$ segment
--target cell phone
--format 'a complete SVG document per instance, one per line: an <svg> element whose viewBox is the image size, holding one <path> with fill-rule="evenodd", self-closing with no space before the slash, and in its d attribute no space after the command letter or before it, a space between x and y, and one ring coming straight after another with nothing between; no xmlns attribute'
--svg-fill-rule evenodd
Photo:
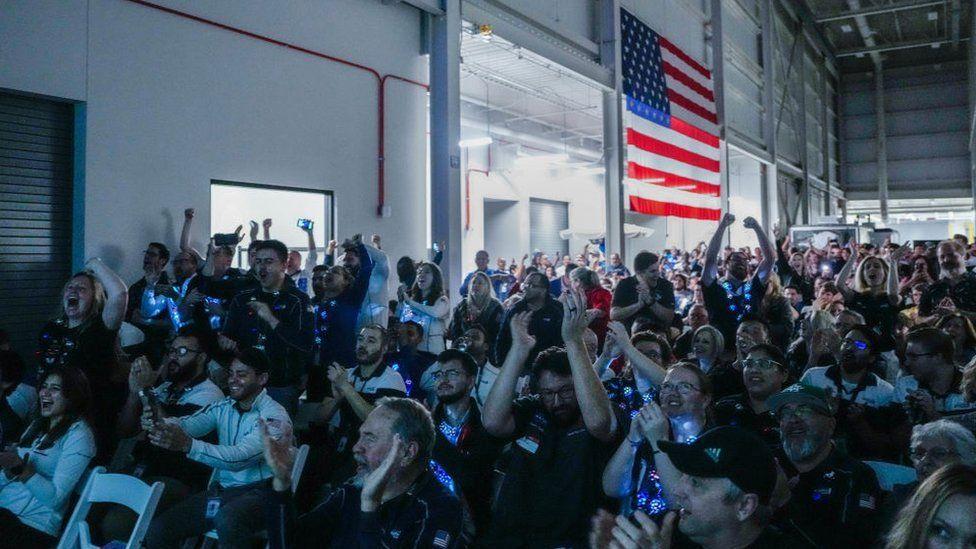
<svg viewBox="0 0 976 549"><path fill-rule="evenodd" d="M438 252L440 251L439 246L440 245L436 242L435 241L432 245L432 249L434 252Z"/></svg>
<svg viewBox="0 0 976 549"><path fill-rule="evenodd" d="M314 223L313 221L309 219L299 218L297 221L297 226L304 230L312 230Z"/></svg>
<svg viewBox="0 0 976 549"><path fill-rule="evenodd" d="M213 236L215 246L235 246L238 242L238 238L236 234L232 233L218 233Z"/></svg>

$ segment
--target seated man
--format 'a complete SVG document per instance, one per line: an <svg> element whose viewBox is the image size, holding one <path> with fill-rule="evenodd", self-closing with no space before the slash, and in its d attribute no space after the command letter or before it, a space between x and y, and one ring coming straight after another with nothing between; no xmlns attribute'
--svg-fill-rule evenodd
<svg viewBox="0 0 976 549"><path fill-rule="evenodd" d="M910 375L903 375L896 380L894 386L894 400L906 406L913 424L926 423L938 419L943 415L970 408L971 404L967 402L960 389L962 375L954 362L954 344L950 336L944 331L934 328L923 328L909 332L905 354L905 368Z"/></svg>
<svg viewBox="0 0 976 549"><path fill-rule="evenodd" d="M460 501L430 473L429 464L435 439L435 431L429 412L419 403L410 399L386 397L380 400L360 427L360 437L353 450L358 467L354 479L333 491L324 501L307 513L297 517L291 497L292 443L287 437L277 441L264 434L265 459L274 476L272 496L267 499L267 527L271 549L320 547L335 548L421 547L446 548L464 547L468 543L463 529L464 515Z"/></svg>
<svg viewBox="0 0 976 549"><path fill-rule="evenodd" d="M213 343L203 332L190 331L177 336L173 341L163 364L159 370L153 370L147 359L139 357L130 368L128 397L119 417L118 431L121 438L136 437L141 431L140 417L146 414L158 420L170 417L188 416L207 406L224 398L224 394L208 377L207 365L210 359ZM156 447L146 441L137 443L132 452L133 461L131 469L127 467L124 472L150 483L161 480L166 487L156 512L162 512L193 492L205 489L212 468L191 459L185 454ZM124 539L136 520L135 516L119 508L112 508L103 521L103 530L109 539ZM165 382L153 389L153 385L161 375ZM151 408L146 411L144 403Z"/></svg>
<svg viewBox="0 0 976 549"><path fill-rule="evenodd" d="M215 527L222 547L247 547L252 537L264 527L260 518L266 496L267 481L273 474L264 464L262 457L263 449L258 421L262 419L277 430L291 431L291 422L285 409L268 395L266 389L270 367L268 356L259 349L245 347L231 363L229 378L230 397L208 406L192 415L178 419L153 420L148 410L143 412L143 426L149 433L150 442L161 448L186 454L188 458L216 469L216 483L211 489L191 496L155 517L150 526L146 540L147 547L179 547L184 539L202 534ZM218 444L211 444L199 439L214 431L217 431Z"/></svg>
<svg viewBox="0 0 976 549"><path fill-rule="evenodd" d="M788 375L785 358L779 349L769 344L761 344L751 347L742 363L742 379L745 386L745 392L721 399L715 405L715 424L737 426L751 432L761 438L772 448L778 447L780 443L779 422L769 408L767 399L783 389Z"/></svg>
<svg viewBox="0 0 976 549"><path fill-rule="evenodd" d="M588 521L602 501L601 475L613 449L618 430L618 422L610 401L591 364L583 343L583 335L587 323L585 294L572 290L564 299L561 335L566 344L565 350L554 348L541 352L533 364L531 387L537 396L515 400L519 374L537 341L529 332L530 313L526 311L513 316L510 328L512 345L486 403L482 417L488 434L513 441L504 476L494 504L492 522L482 544L486 547L517 547L576 546L586 543Z"/></svg>
<svg viewBox="0 0 976 549"><path fill-rule="evenodd" d="M882 494L875 474L869 466L847 455L835 446L831 439L834 433L836 422L826 393L821 389L800 384L795 384L768 399L769 407L779 419L783 450L791 463L783 465L785 470L790 470L789 464L798 473L790 482L792 497L784 509L785 515L783 519L797 528L818 547L871 547L878 539L879 512Z"/></svg>
<svg viewBox="0 0 976 549"><path fill-rule="evenodd" d="M439 404L433 411L433 418L437 433L433 454L435 465L435 474L442 474L440 468L450 477L471 511L478 532L484 532L489 519L491 490L495 462L503 442L489 435L482 424L480 410L471 394L475 384L478 368L474 358L461 350L451 349L440 353L432 375Z"/></svg>

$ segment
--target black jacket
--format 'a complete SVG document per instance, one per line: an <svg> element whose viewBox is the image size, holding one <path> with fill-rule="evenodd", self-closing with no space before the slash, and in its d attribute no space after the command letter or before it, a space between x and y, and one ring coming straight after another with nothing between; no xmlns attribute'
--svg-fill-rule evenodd
<svg viewBox="0 0 976 549"><path fill-rule="evenodd" d="M247 290L235 296L231 301L223 334L237 342L239 346L263 346L271 361L271 368L268 386L280 387L298 384L310 359L313 340L313 320L308 296L291 284L285 284L279 292L267 293L260 289ZM255 314L251 310L247 303L255 300L267 303L280 324L273 330Z"/></svg>
<svg viewBox="0 0 976 549"><path fill-rule="evenodd" d="M547 295L546 302L541 309L532 313L529 325L528 332L536 338L536 344L531 351L526 364L531 366L539 352L554 346L560 346L564 344L561 333L561 325L563 317L563 307L561 303ZM513 315L528 310L527 301L521 300L505 313L495 346L493 364L502 365L512 345L512 339L510 322Z"/></svg>

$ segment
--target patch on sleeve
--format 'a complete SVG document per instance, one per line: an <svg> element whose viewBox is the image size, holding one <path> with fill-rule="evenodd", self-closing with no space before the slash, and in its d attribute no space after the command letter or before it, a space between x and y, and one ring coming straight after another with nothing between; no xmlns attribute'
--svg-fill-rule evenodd
<svg viewBox="0 0 976 549"><path fill-rule="evenodd" d="M876 510L876 498L869 494L861 493L859 499L859 507L872 510Z"/></svg>
<svg viewBox="0 0 976 549"><path fill-rule="evenodd" d="M442 530L438 530L435 534L432 544L433 547L441 548L446 549L449 545L451 537L447 531Z"/></svg>

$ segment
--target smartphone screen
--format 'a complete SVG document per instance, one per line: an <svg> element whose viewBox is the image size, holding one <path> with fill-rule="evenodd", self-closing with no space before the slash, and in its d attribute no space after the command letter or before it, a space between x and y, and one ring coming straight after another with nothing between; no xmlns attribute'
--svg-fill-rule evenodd
<svg viewBox="0 0 976 549"><path fill-rule="evenodd" d="M303 219L301 218L297 220L297 226L304 230L312 230L314 223L311 219Z"/></svg>

